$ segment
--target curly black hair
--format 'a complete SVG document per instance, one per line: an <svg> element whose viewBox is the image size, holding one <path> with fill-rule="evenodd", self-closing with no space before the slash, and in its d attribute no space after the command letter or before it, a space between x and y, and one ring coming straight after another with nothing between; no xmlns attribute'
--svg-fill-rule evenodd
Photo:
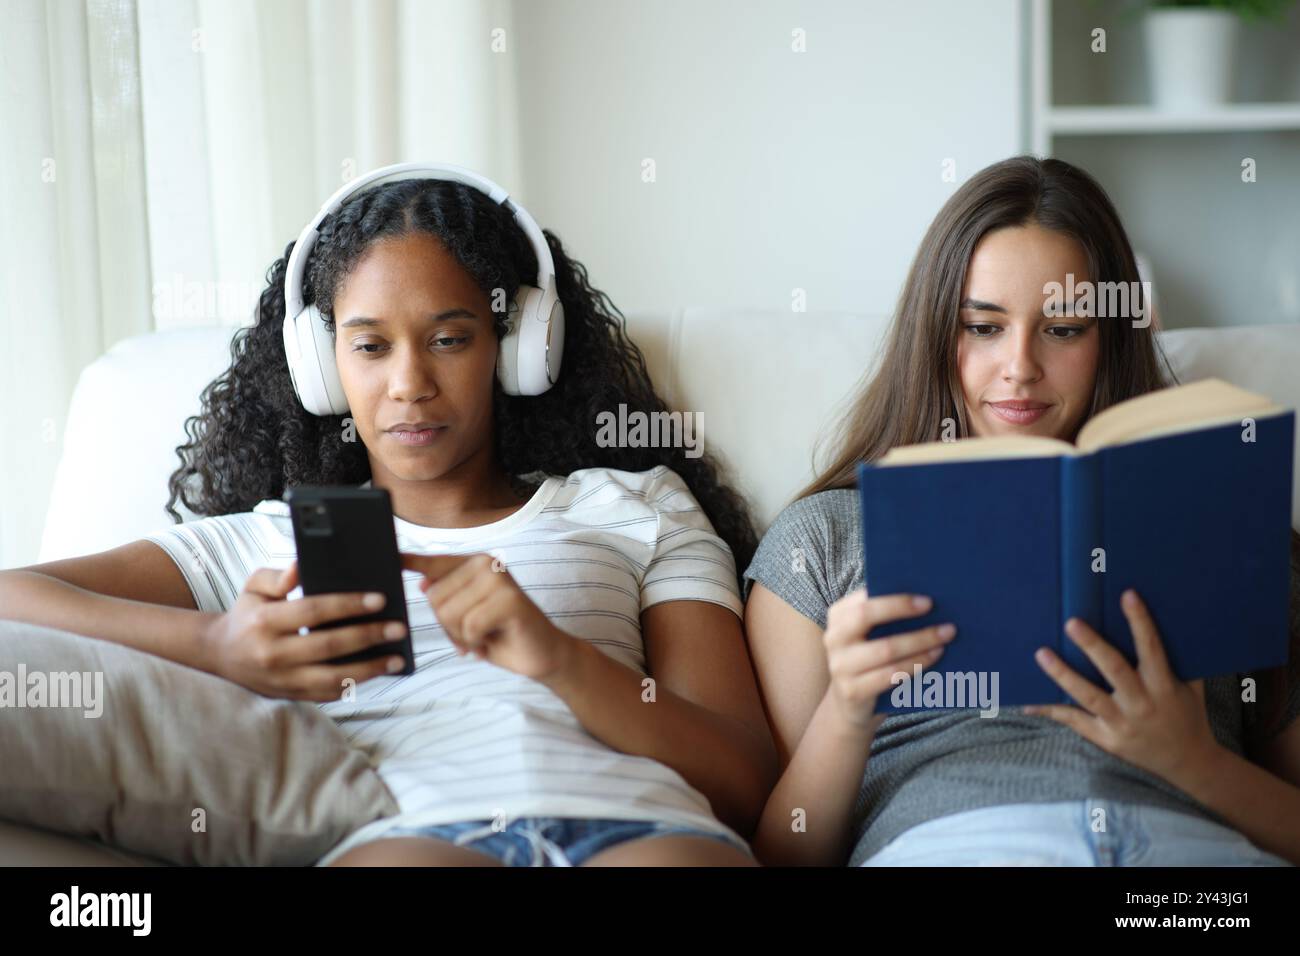
<svg viewBox="0 0 1300 956"><path fill-rule="evenodd" d="M584 265L570 258L553 232L544 231L556 268L559 296L565 311L564 353L558 381L541 396L510 396L494 383L494 440L498 463L512 479L538 472L562 476L584 468L600 467L637 472L665 464L683 479L743 571L756 550L756 532L746 500L725 481L721 464L709 454L689 458L682 447L603 447L597 443L596 415L626 405L628 412L668 412L651 381L642 352L626 335L626 320L605 294L591 287ZM232 365L203 390L201 412L185 421L186 443L175 449L182 465L170 476L167 511L178 524L177 501L199 516L246 512L261 500L280 498L295 485L358 485L372 477L363 443L343 440L343 416L315 416L304 409L293 391L282 338L285 272L293 245L270 267L253 324L236 332L231 344ZM535 281L538 267L533 248L509 211L475 188L445 180L417 179L381 184L357 194L323 222L305 274L304 298L315 303L333 333L333 301L344 280L373 243L420 231L438 239L486 294L502 288L511 300L522 283ZM497 312L496 334L505 334L507 315Z"/></svg>

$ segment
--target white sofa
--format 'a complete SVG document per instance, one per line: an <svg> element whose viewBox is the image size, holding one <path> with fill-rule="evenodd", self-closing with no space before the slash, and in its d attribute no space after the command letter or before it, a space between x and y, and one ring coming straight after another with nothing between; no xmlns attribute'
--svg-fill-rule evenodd
<svg viewBox="0 0 1300 956"><path fill-rule="evenodd" d="M812 450L870 367L887 326L887 317L844 314L683 310L671 314L631 316L631 336L644 349L652 375L670 406L700 414L705 450L719 454L730 466L738 487L749 496L762 530L812 475ZM164 511L167 478L178 462L173 450L182 440L182 422L198 410L200 390L228 364L231 328L216 327L149 334L121 342L83 372L74 395L39 558L41 562L109 549L171 522ZM1160 337L1176 372L1184 382L1213 375L1265 394L1287 407L1300 407L1300 323L1163 332ZM0 821L0 864L83 865L144 862L93 841L70 838ZM1300 524L1300 480L1293 495L1293 524Z"/></svg>

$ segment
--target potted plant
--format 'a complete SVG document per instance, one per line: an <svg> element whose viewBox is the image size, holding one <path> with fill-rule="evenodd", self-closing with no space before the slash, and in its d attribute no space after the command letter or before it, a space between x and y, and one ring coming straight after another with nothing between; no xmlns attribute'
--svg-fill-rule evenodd
<svg viewBox="0 0 1300 956"><path fill-rule="evenodd" d="M1144 30L1153 104L1162 109L1191 110L1231 102L1238 29L1241 20L1275 17L1295 0L1145 0Z"/></svg>

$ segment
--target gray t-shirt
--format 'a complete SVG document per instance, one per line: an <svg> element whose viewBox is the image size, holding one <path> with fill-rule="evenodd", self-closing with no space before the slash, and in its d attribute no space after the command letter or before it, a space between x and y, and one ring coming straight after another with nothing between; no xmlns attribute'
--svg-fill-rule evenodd
<svg viewBox="0 0 1300 956"><path fill-rule="evenodd" d="M978 710L936 709L888 716L876 731L853 817L854 844L848 865L858 866L908 828L939 817L988 806L1097 798L1150 805L1188 813L1228 826L1220 816L1161 778L1108 753L1049 717L1024 715L1016 708L1008 708L994 717L980 717ZM854 489L834 489L802 499L785 508L764 537L745 575L745 596L755 580L823 629L829 605L865 584L859 493ZM1240 755L1262 703L1242 704L1240 675L1227 675L1205 681L1207 711L1212 730L1222 745ZM1291 680L1283 726L1300 714L1300 681Z"/></svg>

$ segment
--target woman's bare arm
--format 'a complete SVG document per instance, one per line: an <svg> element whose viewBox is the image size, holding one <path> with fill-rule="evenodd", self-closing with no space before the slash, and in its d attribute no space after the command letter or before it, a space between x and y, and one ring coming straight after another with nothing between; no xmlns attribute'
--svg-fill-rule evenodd
<svg viewBox="0 0 1300 956"><path fill-rule="evenodd" d="M1299 718L1253 756L1259 764L1242 757L1222 746L1215 747L1207 760L1195 762L1181 775L1171 781L1198 801L1217 813L1258 847L1300 866L1300 722Z"/></svg>
<svg viewBox="0 0 1300 956"><path fill-rule="evenodd" d="M656 687L652 704L647 699L643 675L576 637L564 670L544 680L567 704L589 733L616 750L652 758L672 768L707 798L716 817L742 835L749 836L775 777L777 763L748 660L740 620L727 608L704 601L680 600L656 604L641 614L647 666Z"/></svg>
<svg viewBox="0 0 1300 956"><path fill-rule="evenodd" d="M783 774L768 800L752 845L758 858L769 865L842 865L850 834L852 814L869 754L873 734L845 725L828 694L830 682L822 629L756 582L752 588L746 608L746 630L765 708L773 731Z"/></svg>
<svg viewBox="0 0 1300 956"><path fill-rule="evenodd" d="M52 627L138 649L190 666L206 670L201 637L217 614L198 612L196 602L178 566L160 546L148 540L139 540L108 551L17 569L0 571L0 618Z"/></svg>

